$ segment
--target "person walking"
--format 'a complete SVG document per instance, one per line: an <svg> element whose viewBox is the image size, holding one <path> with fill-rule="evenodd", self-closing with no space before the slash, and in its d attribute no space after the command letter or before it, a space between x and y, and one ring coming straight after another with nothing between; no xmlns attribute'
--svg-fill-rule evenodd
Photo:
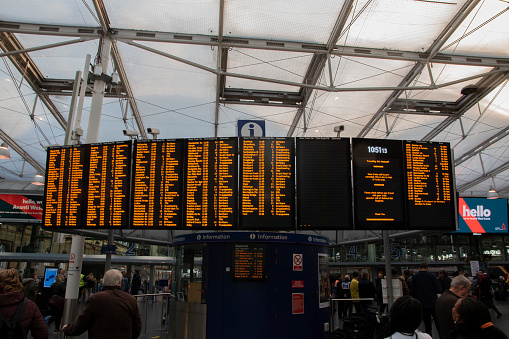
<svg viewBox="0 0 509 339"><path fill-rule="evenodd" d="M464 276L460 275L453 278L451 282L450 288L444 291L437 300L435 306L437 318L438 319L440 339L454 339L451 332L454 330L455 326L454 320L452 316L452 310L457 301L461 298L468 297L471 291L471 283L469 279Z"/></svg>
<svg viewBox="0 0 509 339"><path fill-rule="evenodd" d="M96 286L96 280L94 277L93 273L89 273L84 279L85 285L85 300L86 300L94 293L94 289Z"/></svg>
<svg viewBox="0 0 509 339"><path fill-rule="evenodd" d="M17 310L23 310L20 319L20 323L25 335L28 335L29 332L34 339L48 339L48 329L43 317L39 309L35 303L24 296L22 283L20 282L18 273L13 269L6 270L0 270L0 322L7 321L11 321L15 316ZM0 338L7 334L5 333L0 333Z"/></svg>
<svg viewBox="0 0 509 339"><path fill-rule="evenodd" d="M88 338L93 339L107 339L111 338L120 339L135 339L139 337L142 325L137 302L135 298L121 290L122 273L114 268L106 272L103 279L103 287L102 291L94 294L87 299L84 310L73 323L62 327L64 334L68 336L78 336L88 330Z"/></svg>
<svg viewBox="0 0 509 339"><path fill-rule="evenodd" d="M442 289L442 293L446 290L450 288L451 284L451 279L448 275L446 270L440 270L439 274L438 275L438 279L440 283Z"/></svg>
<svg viewBox="0 0 509 339"><path fill-rule="evenodd" d="M354 299L352 302L354 307L355 307L355 313L361 313L361 307L360 300L355 300L360 298L359 291L359 278L360 276L358 271L354 271L352 275L352 277L353 277L351 282L350 287L351 298Z"/></svg>
<svg viewBox="0 0 509 339"><path fill-rule="evenodd" d="M363 271L362 278L359 282L359 296L361 299L368 298L375 300L376 296L376 289L373 283L369 279L369 273ZM361 303L361 312L366 313L368 308L373 305L373 301L367 300L361 300L360 305Z"/></svg>
<svg viewBox="0 0 509 339"><path fill-rule="evenodd" d="M502 314L495 305L493 300L494 292L492 284L492 281L487 274L483 272L483 273L479 278L479 287L478 294L481 302L483 302L488 308L492 308L497 314L497 318L501 318Z"/></svg>
<svg viewBox="0 0 509 339"><path fill-rule="evenodd" d="M132 295L136 295L138 294L142 284L140 275L138 270L135 270L135 272L132 279L131 292Z"/></svg>
<svg viewBox="0 0 509 339"><path fill-rule="evenodd" d="M344 312L343 317L345 318L352 314L353 304L352 306L352 301L347 299L351 299L350 282L350 277L349 275L345 275L344 280L342 283L343 298L348 300L344 300Z"/></svg>
<svg viewBox="0 0 509 339"><path fill-rule="evenodd" d="M130 292L130 286L129 279L127 275L127 272L123 271L125 272L122 272L123 275L121 287L122 291L128 293Z"/></svg>
<svg viewBox="0 0 509 339"><path fill-rule="evenodd" d="M435 304L437 299L437 295L442 292L439 282L436 276L428 271L428 264L425 262L421 262L419 271L412 277L412 296L418 300L422 304L423 318L425 328L425 332L432 336L432 325L431 318L435 323L437 330L439 330L437 317L435 311Z"/></svg>
<svg viewBox="0 0 509 339"><path fill-rule="evenodd" d="M60 331L61 320L63 315L63 311L65 300L65 295L66 285L64 281L64 278L62 274L57 274L55 278L55 282L50 286L50 292L51 296L49 301L50 307L50 312L55 322L55 326L54 333L56 333Z"/></svg>
<svg viewBox="0 0 509 339"><path fill-rule="evenodd" d="M38 293L37 276L35 273L30 273L32 274L27 275L27 277L22 280L23 290L23 292L26 298L36 303L37 293Z"/></svg>

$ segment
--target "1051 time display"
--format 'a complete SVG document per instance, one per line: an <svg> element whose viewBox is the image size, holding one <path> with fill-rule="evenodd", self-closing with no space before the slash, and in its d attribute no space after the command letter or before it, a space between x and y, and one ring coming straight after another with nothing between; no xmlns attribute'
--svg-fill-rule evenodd
<svg viewBox="0 0 509 339"><path fill-rule="evenodd" d="M388 149L383 147L377 146L367 146L368 152L369 153L375 153L386 154L388 153Z"/></svg>

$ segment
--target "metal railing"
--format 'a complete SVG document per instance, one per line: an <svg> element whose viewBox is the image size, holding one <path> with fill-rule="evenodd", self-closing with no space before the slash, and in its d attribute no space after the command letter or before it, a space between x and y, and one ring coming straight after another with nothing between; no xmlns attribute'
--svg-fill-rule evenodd
<svg viewBox="0 0 509 339"><path fill-rule="evenodd" d="M373 307L374 305L375 299L373 298L347 298L343 299L335 298L334 299L330 299L331 309L331 328L333 332L335 329L335 318L333 310L334 310L334 306L336 306L339 316L340 309L338 304L334 305L334 302L347 301L371 301ZM343 312L343 310L340 311Z"/></svg>
<svg viewBox="0 0 509 339"><path fill-rule="evenodd" d="M139 302L138 298L142 298L141 302L145 303L145 320L143 321L144 333L146 333L147 329L148 304L151 296L152 303L157 303L157 297L162 296L161 307L161 316L160 320L161 328L157 329L157 331L168 331L169 315L169 300L176 297L172 294L167 292L165 293L145 294L133 295ZM169 296L166 300L164 296ZM165 308L165 303L166 305L166 311Z"/></svg>

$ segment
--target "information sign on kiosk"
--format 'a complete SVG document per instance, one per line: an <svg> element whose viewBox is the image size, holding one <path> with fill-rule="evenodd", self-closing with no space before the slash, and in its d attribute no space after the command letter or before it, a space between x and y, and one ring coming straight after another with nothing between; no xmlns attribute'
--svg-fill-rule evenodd
<svg viewBox="0 0 509 339"><path fill-rule="evenodd" d="M52 287L51 286L51 285L55 280L55 278L58 273L58 268L54 267L46 267L45 270L43 287L46 288Z"/></svg>
<svg viewBox="0 0 509 339"><path fill-rule="evenodd" d="M354 192L354 207L355 229L375 229L382 230L406 228L404 183L403 169L402 142L397 140L369 139L352 138Z"/></svg>

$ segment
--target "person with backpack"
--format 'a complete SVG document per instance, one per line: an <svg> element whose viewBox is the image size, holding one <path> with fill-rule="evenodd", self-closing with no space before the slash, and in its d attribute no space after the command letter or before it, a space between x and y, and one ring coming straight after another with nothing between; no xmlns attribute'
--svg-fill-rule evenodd
<svg viewBox="0 0 509 339"><path fill-rule="evenodd" d="M35 303L25 297L22 291L23 287L20 281L19 276L15 269L10 269L6 270L0 270L0 335L2 339L26 339L29 332L34 339L48 339L48 331L47 326L41 313Z"/></svg>
<svg viewBox="0 0 509 339"><path fill-rule="evenodd" d="M25 297L34 302L36 302L37 294L38 293L37 276L35 273L32 273L22 280L23 290Z"/></svg>

